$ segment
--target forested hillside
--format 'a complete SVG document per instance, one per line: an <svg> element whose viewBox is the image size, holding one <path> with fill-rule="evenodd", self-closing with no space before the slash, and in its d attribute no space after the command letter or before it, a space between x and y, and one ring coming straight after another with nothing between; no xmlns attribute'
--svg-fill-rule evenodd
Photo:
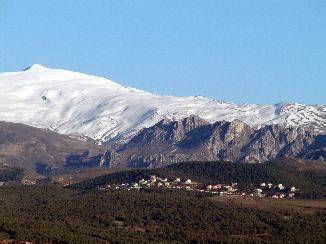
<svg viewBox="0 0 326 244"><path fill-rule="evenodd" d="M94 189L99 186L110 183L123 183L139 181L143 178L147 178L151 175L155 174L162 177L173 178L180 177L185 179L189 178L200 182L209 184L237 182L240 185L257 184L270 182L274 184L282 183L289 186L294 185L302 190L301 197L306 198L326 198L326 171L323 169L307 168L303 170L291 165L284 161L276 161L258 164L252 164L246 163L240 164L224 162L187 162L174 164L160 169L142 169L122 171L102 176L79 183L70 187L80 189Z"/></svg>
<svg viewBox="0 0 326 244"><path fill-rule="evenodd" d="M24 170L17 168L13 168L5 166L0 166L0 182L17 181L21 180L24 174Z"/></svg>
<svg viewBox="0 0 326 244"><path fill-rule="evenodd" d="M235 203L225 203L215 201L203 194L169 190L147 191L116 191L102 192L94 191L82 192L65 189L57 186L5 186L0 188L0 239L33 240L57 240L69 242L95 242L99 243L122 242L142 242L149 241L154 242L225 241L244 242L260 241L275 242L279 241L302 242L321 242L326 239L324 209L319 207L309 208L309 212L303 210L299 207L278 207L278 199L270 204L274 208L249 206Z"/></svg>

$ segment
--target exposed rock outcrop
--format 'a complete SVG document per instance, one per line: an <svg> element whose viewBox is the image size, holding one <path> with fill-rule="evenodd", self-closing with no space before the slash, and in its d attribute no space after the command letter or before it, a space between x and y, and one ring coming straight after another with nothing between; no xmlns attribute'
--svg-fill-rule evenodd
<svg viewBox="0 0 326 244"><path fill-rule="evenodd" d="M291 127L286 127L278 125L269 125L255 130L245 123L239 120L235 120L231 122L222 121L211 124L198 117L192 116L178 121L173 121L163 120L151 127L142 130L126 144L118 150L122 160L132 166L145 167L156 167L171 163L183 161L196 160L204 161L211 160L222 160L236 162L263 162L285 156L324 160L325 159L326 135L318 135L310 129Z"/></svg>

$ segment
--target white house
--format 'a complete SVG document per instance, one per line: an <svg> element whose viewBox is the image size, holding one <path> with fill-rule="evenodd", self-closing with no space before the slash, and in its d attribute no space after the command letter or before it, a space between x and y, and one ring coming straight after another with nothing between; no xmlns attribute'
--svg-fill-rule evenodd
<svg viewBox="0 0 326 244"><path fill-rule="evenodd" d="M258 193L262 193L263 191L264 190L257 188L259 189L256 189L257 194Z"/></svg>
<svg viewBox="0 0 326 244"><path fill-rule="evenodd" d="M219 184L217 185L213 185L212 188L214 190L221 189L222 186Z"/></svg>
<svg viewBox="0 0 326 244"><path fill-rule="evenodd" d="M283 188L285 187L281 184L277 184L279 185L277 187L281 190L285 189Z"/></svg>
<svg viewBox="0 0 326 244"><path fill-rule="evenodd" d="M289 193L288 196L290 198L294 198L295 194L296 193Z"/></svg>
<svg viewBox="0 0 326 244"><path fill-rule="evenodd" d="M170 188L170 183L168 182L164 182L164 186Z"/></svg>
<svg viewBox="0 0 326 244"><path fill-rule="evenodd" d="M155 175L151 175L150 178L150 179L152 182L156 182L157 181L157 177Z"/></svg>

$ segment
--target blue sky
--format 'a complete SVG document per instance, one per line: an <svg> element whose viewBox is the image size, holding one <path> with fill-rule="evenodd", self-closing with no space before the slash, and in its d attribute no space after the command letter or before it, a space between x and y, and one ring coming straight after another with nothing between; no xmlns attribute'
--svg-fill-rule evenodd
<svg viewBox="0 0 326 244"><path fill-rule="evenodd" d="M200 95L212 98L235 102L260 103L275 103L283 101L293 101L311 104L326 104L326 0L271 0L267 1L257 0L136 0L87 0L70 1L58 0L0 0L0 72L20 70L33 63L37 63L50 67L67 69L107 77L122 84L160 94L181 95Z"/></svg>

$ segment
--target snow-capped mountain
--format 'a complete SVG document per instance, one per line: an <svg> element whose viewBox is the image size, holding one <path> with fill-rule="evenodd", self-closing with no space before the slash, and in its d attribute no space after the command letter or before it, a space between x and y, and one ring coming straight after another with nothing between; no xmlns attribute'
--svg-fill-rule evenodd
<svg viewBox="0 0 326 244"><path fill-rule="evenodd" d="M123 86L108 79L65 70L47 68L37 64L19 72L8 72L0 74L0 120L21 123L42 128L49 128L59 133L84 136L103 142L115 141L129 138L141 129L155 124L164 118L175 120L194 115L198 116L210 122L240 120L253 127L258 127L268 124L278 124L294 126L310 127L321 133L326 133L326 105L306 105L295 103L279 103L274 105L238 104L214 100L198 96L186 97L165 96L153 94L133 88Z"/></svg>

